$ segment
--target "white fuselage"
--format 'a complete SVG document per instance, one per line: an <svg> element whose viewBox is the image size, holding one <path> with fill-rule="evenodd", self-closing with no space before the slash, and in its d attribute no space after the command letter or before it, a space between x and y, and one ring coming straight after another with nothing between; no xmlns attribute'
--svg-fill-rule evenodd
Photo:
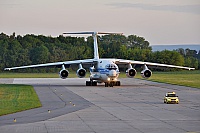
<svg viewBox="0 0 200 133"><path fill-rule="evenodd" d="M97 65L93 67L90 68L90 74L91 72L90 79L91 80L95 80L99 82L99 83L106 82L113 82L117 81L117 79L119 75L119 69L117 65L116 65L114 60L112 59L98 59L97 61Z"/></svg>

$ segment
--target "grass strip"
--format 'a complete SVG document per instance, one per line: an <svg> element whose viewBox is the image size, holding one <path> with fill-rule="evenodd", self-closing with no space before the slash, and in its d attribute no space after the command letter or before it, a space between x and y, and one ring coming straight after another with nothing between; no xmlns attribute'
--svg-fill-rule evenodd
<svg viewBox="0 0 200 133"><path fill-rule="evenodd" d="M59 74L57 73L20 73L8 72L6 73L0 73L0 78L59 78Z"/></svg>
<svg viewBox="0 0 200 133"><path fill-rule="evenodd" d="M22 111L34 108L41 107L41 104L39 99L35 91L32 86L28 85L24 85L6 84L0 84L0 116L13 113Z"/></svg>
<svg viewBox="0 0 200 133"><path fill-rule="evenodd" d="M11 72L8 72L4 73L0 73L0 78L59 78L59 74L57 73L17 73ZM69 74L68 78L73 78L77 77L76 72L69 72ZM86 76L86 77L90 77L89 76L90 73L87 73Z"/></svg>
<svg viewBox="0 0 200 133"><path fill-rule="evenodd" d="M200 88L200 72L199 74L195 73L189 73L185 74L183 73L179 73L175 72L177 73L166 73L160 74L162 73L156 73L152 75L153 76L148 79L149 80L159 82L172 84L191 87L197 88Z"/></svg>
<svg viewBox="0 0 200 133"><path fill-rule="evenodd" d="M151 77L147 79L145 79L141 77L139 72L138 71L137 75L134 77L140 79L153 81L162 83L166 83L171 84L185 86L197 88L200 88L200 70L190 71L182 70L184 71L179 71L165 72L159 71L161 72L154 72L153 70L152 74L153 73ZM127 78L125 74L123 73L121 73L120 76L120 78Z"/></svg>

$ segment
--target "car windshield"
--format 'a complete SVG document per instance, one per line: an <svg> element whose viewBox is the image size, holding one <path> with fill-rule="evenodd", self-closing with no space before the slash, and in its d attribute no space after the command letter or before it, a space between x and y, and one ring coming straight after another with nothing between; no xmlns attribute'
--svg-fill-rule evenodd
<svg viewBox="0 0 200 133"><path fill-rule="evenodd" d="M176 97L176 94L168 94L167 97Z"/></svg>

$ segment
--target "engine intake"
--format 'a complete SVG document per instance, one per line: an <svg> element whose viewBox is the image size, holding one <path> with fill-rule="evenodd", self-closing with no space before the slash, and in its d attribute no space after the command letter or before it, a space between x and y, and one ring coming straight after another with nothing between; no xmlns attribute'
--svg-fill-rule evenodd
<svg viewBox="0 0 200 133"><path fill-rule="evenodd" d="M141 75L143 78L147 78L151 77L152 73L152 71L148 69L144 69L146 70L141 71Z"/></svg>
<svg viewBox="0 0 200 133"><path fill-rule="evenodd" d="M68 70L64 69L63 69L59 72L60 78L65 79L67 78L69 74Z"/></svg>
<svg viewBox="0 0 200 133"><path fill-rule="evenodd" d="M85 77L86 73L86 70L84 68L80 68L76 71L78 72L76 73L79 78L81 78Z"/></svg>
<svg viewBox="0 0 200 133"><path fill-rule="evenodd" d="M130 78L133 78L137 73L137 72L134 68L130 68L126 70L126 76Z"/></svg>

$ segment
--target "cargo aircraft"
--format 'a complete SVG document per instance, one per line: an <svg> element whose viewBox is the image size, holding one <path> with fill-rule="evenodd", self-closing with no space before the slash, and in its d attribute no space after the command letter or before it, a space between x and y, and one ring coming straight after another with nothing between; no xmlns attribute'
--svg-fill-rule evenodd
<svg viewBox="0 0 200 133"><path fill-rule="evenodd" d="M141 72L141 76L144 78L149 78L152 74L152 72L147 66L163 67L176 68L191 70L195 69L194 68L179 66L164 64L147 62L131 60L122 59L108 58L99 58L98 46L97 41L98 34L112 34L117 35L117 34L121 35L123 33L117 33L97 32L74 32L72 33L62 33L65 34L90 34L93 36L94 46L94 58L92 59L77 60L60 62L41 64L34 65L15 67L9 68L5 68L5 70L12 70L17 69L28 68L43 67L58 66L62 68L59 73L59 74L62 79L66 79L68 77L69 73L69 71L65 68L73 67L71 68L79 66L76 72L76 73L79 78L81 78L85 77L86 73L86 69L84 68L89 68L90 74L89 81L86 81L86 86L97 86L97 83L105 83L105 87L107 87L120 86L121 84L119 80L118 81L118 77L120 73L119 68L118 66L125 67L127 68L126 72L126 76L130 78L133 78L137 73L134 67L132 67L138 65L143 66L143 70Z"/></svg>

